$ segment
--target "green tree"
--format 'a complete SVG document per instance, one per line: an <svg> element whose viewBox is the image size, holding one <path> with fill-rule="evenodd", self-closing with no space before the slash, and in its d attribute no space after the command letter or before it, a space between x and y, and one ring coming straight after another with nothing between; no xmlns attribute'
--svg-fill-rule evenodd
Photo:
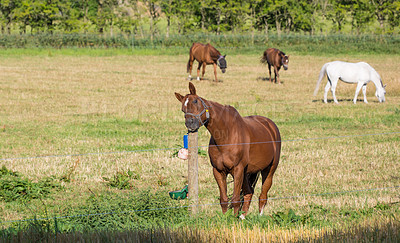
<svg viewBox="0 0 400 243"><path fill-rule="evenodd" d="M391 9L392 11L389 12L388 17L388 22L392 32L395 27L399 28L400 26L400 1L395 1L392 6Z"/></svg>
<svg viewBox="0 0 400 243"><path fill-rule="evenodd" d="M116 24L118 27L123 33L130 34L136 33L137 28L139 24L140 19L140 15L137 15L138 10L137 7L137 0L126 0L120 2L118 8L116 9L117 15Z"/></svg>
<svg viewBox="0 0 400 243"><path fill-rule="evenodd" d="M311 32L313 28L313 12L317 10L318 4L311 0L288 0L288 16L286 21L287 25L286 28L290 31L304 31Z"/></svg>
<svg viewBox="0 0 400 243"><path fill-rule="evenodd" d="M178 33L180 34L184 34L187 30L192 29L196 26L197 20L194 13L196 9L200 9L198 7L199 2L197 1L185 0L180 0L182 1L177 0L175 5L175 10L176 24L178 29Z"/></svg>
<svg viewBox="0 0 400 243"><path fill-rule="evenodd" d="M351 6L351 2L347 0L330 0L330 9L327 14L327 17L332 20L332 21L336 26L336 31L341 32L345 23L347 22L346 18L347 14L349 11Z"/></svg>
<svg viewBox="0 0 400 243"><path fill-rule="evenodd" d="M362 30L366 28L373 18L373 10L370 4L369 0L353 0L355 1L352 1L351 9L350 7L352 19L351 24L353 29L356 29L357 34L360 34Z"/></svg>
<svg viewBox="0 0 400 243"><path fill-rule="evenodd" d="M96 14L92 13L89 16L90 20L94 23L99 33L102 34L105 32L106 27L110 27L110 34L113 35L113 26L117 17L115 13L115 10L118 6L118 0L96 0L97 5L92 6L96 9ZM92 11L95 9L91 9Z"/></svg>
<svg viewBox="0 0 400 243"><path fill-rule="evenodd" d="M258 30L264 29L266 35L268 36L270 26L273 26L274 22L274 18L272 4L273 6L273 0L268 0L262 1L264 0L260 0L256 2L255 3L254 10L256 19L255 24L256 28L260 29Z"/></svg>
<svg viewBox="0 0 400 243"><path fill-rule="evenodd" d="M173 17L176 13L175 8L177 4L177 1L175 0L161 0L161 5L162 11L165 15L167 19L167 25L166 34L166 38L168 38L170 34L171 21Z"/></svg>
<svg viewBox="0 0 400 243"><path fill-rule="evenodd" d="M244 28L243 27L246 22L247 17L250 12L250 1L245 1L227 0L225 6L223 10L224 16L224 22L226 26L225 30L230 30L234 32L235 32Z"/></svg>
<svg viewBox="0 0 400 243"><path fill-rule="evenodd" d="M6 31L9 35L11 31L11 25L14 19L14 12L17 7L20 3L20 1L14 0L0 0L0 15L1 31L3 35Z"/></svg>
<svg viewBox="0 0 400 243"><path fill-rule="evenodd" d="M149 18L150 30L150 36L151 40L153 40L155 33L156 35L157 29L156 25L159 21L159 20L161 9L158 0L144 0L145 3L150 16Z"/></svg>
<svg viewBox="0 0 400 243"><path fill-rule="evenodd" d="M392 15L392 17L396 16L395 11L396 7L395 6L399 4L397 0L369 0L372 4L375 16L377 21L379 22L381 31L383 33L385 33L385 22L387 22Z"/></svg>

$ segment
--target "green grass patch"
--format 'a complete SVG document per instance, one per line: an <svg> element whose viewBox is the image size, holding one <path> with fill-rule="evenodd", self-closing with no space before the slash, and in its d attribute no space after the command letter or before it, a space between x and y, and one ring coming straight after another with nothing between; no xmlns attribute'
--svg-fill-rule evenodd
<svg viewBox="0 0 400 243"><path fill-rule="evenodd" d="M22 201L29 201L33 199L41 199L47 197L53 191L58 189L59 190L62 188L60 183L54 177L50 177L34 182L28 179L22 177L19 173L9 170L4 166L0 170L0 200L5 202Z"/></svg>

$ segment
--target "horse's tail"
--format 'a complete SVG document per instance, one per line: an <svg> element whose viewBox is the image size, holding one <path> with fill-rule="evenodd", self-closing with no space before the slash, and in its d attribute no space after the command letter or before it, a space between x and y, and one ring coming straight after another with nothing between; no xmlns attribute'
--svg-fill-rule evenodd
<svg viewBox="0 0 400 243"><path fill-rule="evenodd" d="M326 65L325 63L321 69L319 76L319 78L317 82L316 87L314 91L314 95L315 97L317 93L321 82L324 77L326 73L326 69L329 63L326 63Z"/></svg>
<svg viewBox="0 0 400 243"><path fill-rule="evenodd" d="M264 64L267 63L267 55L265 51L263 55L260 59L260 62Z"/></svg>
<svg viewBox="0 0 400 243"><path fill-rule="evenodd" d="M187 73L189 73L190 67L190 61L192 58L193 53L193 49L196 43L193 43L190 49L189 54L189 59L187 65Z"/></svg>

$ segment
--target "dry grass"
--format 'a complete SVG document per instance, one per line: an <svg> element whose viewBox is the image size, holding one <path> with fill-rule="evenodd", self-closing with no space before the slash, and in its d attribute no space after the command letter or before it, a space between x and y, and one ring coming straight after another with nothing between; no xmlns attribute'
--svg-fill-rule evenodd
<svg viewBox="0 0 400 243"><path fill-rule="evenodd" d="M274 197L344 191L359 189L400 186L400 151L399 134L374 136L298 141L287 141L292 139L379 133L384 132L399 132L400 92L400 56L372 56L368 55L328 57L300 56L292 53L288 71L280 70L282 85L275 85L263 80L267 74L267 69L259 63L259 56L249 55L228 56L228 69L226 75L218 72L220 83L213 82L212 68L208 65L204 81L194 81L199 96L221 103L235 106L242 115L257 114L267 116L276 122L281 131L284 142L281 161L269 196ZM180 106L173 93L187 94L186 55L168 56L143 56L125 55L102 57L51 55L33 56L9 56L0 60L0 158L13 158L48 155L98 153L114 151L133 150L138 146L150 145L159 148L175 148L181 146L185 129ZM62 176L79 160L72 176L72 183L66 183L66 191L44 202L53 205L54 214L62 214L63 205L75 205L87 198L90 194L108 190L102 178L112 176L117 171L130 169L140 174L140 180L135 181L137 187L168 191L180 189L186 184L187 163L172 156L174 149L149 152L86 155L72 157L55 157L1 160L0 164L34 179L51 175ZM318 74L323 63L334 60L355 61L367 61L381 74L384 84L388 84L386 102L380 105L374 96L375 88L372 83L368 85L368 105L360 101L355 105L351 104L356 86L339 83L337 90L339 105L322 103L322 88L315 99L312 95ZM276 211L294 208L303 214L310 210L309 204L320 205L325 208L358 208L400 201L398 188L361 193L348 193L327 197L307 197L289 200L271 200L263 214L268 215ZM207 157L199 157L200 204L218 203L218 191ZM15 220L30 216L30 210L21 205L9 205L0 201L0 220ZM209 134L203 127L199 132L199 145L207 145ZM121 121L126 122L137 122L123 127L124 136L116 135L112 132L118 130ZM217 205L202 208L211 214L220 209ZM238 238L264 229L241 231ZM272 237L279 241L286 241L278 231ZM32 209L39 210L43 207L40 203L32 202ZM256 202L251 205L251 214L257 213ZM294 232L285 231L285 235L291 236ZM310 235L323 233L310 231Z"/></svg>

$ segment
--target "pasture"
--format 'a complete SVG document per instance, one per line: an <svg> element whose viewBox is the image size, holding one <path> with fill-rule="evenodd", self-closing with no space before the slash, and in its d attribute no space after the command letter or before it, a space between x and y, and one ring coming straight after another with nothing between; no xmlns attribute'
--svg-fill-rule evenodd
<svg viewBox="0 0 400 243"><path fill-rule="evenodd" d="M228 54L226 58L228 67L225 75L218 70L218 82L213 82L214 77L212 67L207 65L204 81L193 80L199 96L219 103L233 105L242 116L258 114L272 119L280 129L283 142L280 164L275 174L267 205L261 218L257 216L257 202L251 204L247 222L225 218L220 214L219 193L206 152L209 138L209 132L203 127L199 130L200 155L199 160L200 216L194 224L200 229L212 228L208 234L218 234L230 240L230 230L238 240L250 233L255 242L269 234L270 239L294 240L295 235L310 237L358 225L384 230L384 225L391 224L399 225L400 147L400 56L384 55L359 55L320 56L291 53L283 49L290 57L289 69L280 71L281 86L267 81L267 66L260 64L261 54ZM24 55L9 53L0 57L0 165L17 172L33 181L51 177L60 181L62 189L53 191L48 197L26 201L0 201L0 218L2 222L38 217L55 217L75 214L73 209L86 204L89 197L110 194L126 199L138 191L148 191L167 195L168 191L182 189L187 182L187 163L173 155L182 145L182 136L187 133L181 108L173 93L188 94L187 68L188 54L168 55L134 55L127 53L97 55L45 50L37 53ZM324 63L336 60L352 62L367 61L381 76L387 92L385 103L378 103L373 83L367 85L368 104L363 104L361 93L355 106L352 101L356 86L339 82L336 92L339 104L332 103L332 93L328 93L328 104L323 103L323 87L314 98L313 93L320 69ZM130 188L122 190L109 186L107 179L128 171L133 171ZM262 222L273 215L289 216L291 210L305 222L296 224L278 225ZM253 200L258 198L261 186L259 180ZM187 201L172 201L174 206L187 205ZM5 229L16 223L2 223L1 227ZM189 227L182 223L170 228ZM228 192L232 193L232 184L228 184ZM326 77L321 86L326 85Z"/></svg>

